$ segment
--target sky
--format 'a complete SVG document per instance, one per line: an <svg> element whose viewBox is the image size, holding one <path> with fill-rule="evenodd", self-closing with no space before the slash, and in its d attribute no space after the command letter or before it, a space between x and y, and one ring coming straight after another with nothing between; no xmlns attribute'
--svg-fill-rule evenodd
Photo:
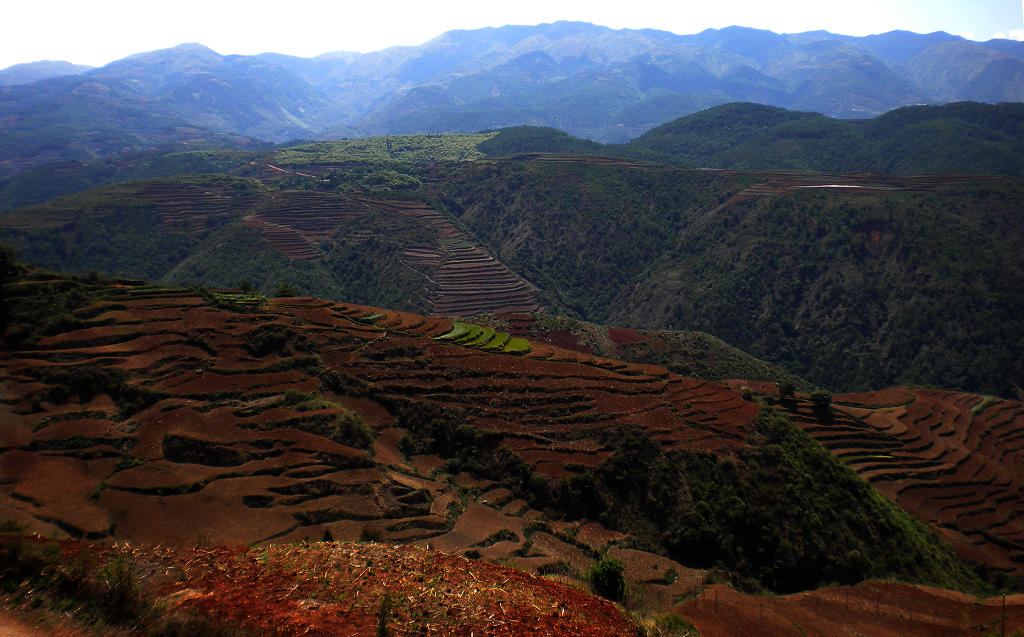
<svg viewBox="0 0 1024 637"><path fill-rule="evenodd" d="M511 2L423 0L242 0L35 0L5 3L0 12L0 68L36 60L62 60L96 66L136 53L170 47L185 42L200 42L222 54L254 54L269 51L307 57L333 51L371 52L392 46L421 44L449 30L576 20L617 28L654 28L684 34L737 25L788 33L821 29L856 36L901 29L924 33L943 31L982 41L995 37L1024 40L1024 0L862 0L842 2L823 0L632 0L612 3L595 0L515 0Z"/></svg>

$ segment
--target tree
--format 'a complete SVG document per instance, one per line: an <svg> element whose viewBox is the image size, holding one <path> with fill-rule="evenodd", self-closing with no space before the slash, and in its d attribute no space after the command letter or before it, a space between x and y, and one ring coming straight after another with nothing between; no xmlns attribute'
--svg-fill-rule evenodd
<svg viewBox="0 0 1024 637"><path fill-rule="evenodd" d="M784 378L778 382L779 399L786 401L793 399L796 387L795 382L789 378Z"/></svg>
<svg viewBox="0 0 1024 637"><path fill-rule="evenodd" d="M814 391L809 395L816 411L826 412L829 410L832 398L831 393L826 390L820 389Z"/></svg>
<svg viewBox="0 0 1024 637"><path fill-rule="evenodd" d="M295 287L289 283L282 283L277 286L275 290L275 297L292 297L297 295Z"/></svg>
<svg viewBox="0 0 1024 637"><path fill-rule="evenodd" d="M622 601L625 592L624 567L622 562L614 558L604 557L589 568L587 575L596 593L612 601Z"/></svg>

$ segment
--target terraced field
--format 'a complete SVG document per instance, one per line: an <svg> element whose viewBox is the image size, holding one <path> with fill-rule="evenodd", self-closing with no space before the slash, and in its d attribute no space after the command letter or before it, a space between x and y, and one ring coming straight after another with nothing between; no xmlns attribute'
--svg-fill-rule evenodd
<svg viewBox="0 0 1024 637"><path fill-rule="evenodd" d="M315 191L286 191L238 194L222 189L181 186L172 182L157 182L145 185L140 195L143 200L155 204L167 232L198 232L240 217L244 225L258 229L269 246L293 260L314 260L326 257L324 250L336 243L352 221L366 214L397 215L413 220L427 230L432 240L425 244L402 244L400 251L401 262L424 277L426 287L424 296L432 313L451 316L466 315L481 312L531 312L540 308L534 287L488 254L438 212L421 201L375 200Z"/></svg>
<svg viewBox="0 0 1024 637"><path fill-rule="evenodd" d="M938 637L978 635L1013 635L1024 629L1024 595L1006 596L1004 625L1002 598L979 599L945 590L892 582L869 582L854 587L838 586L784 596L768 598L744 594L722 585L711 585L680 607L680 612L690 618L703 636L743 637L784 636L832 637L836 635L869 635L873 637Z"/></svg>
<svg viewBox="0 0 1024 637"><path fill-rule="evenodd" d="M964 556L1003 569L1024 571L1024 403L950 391L909 388L893 388L878 392L835 396L831 417L824 419L805 402L790 408L796 423L882 492L918 518L930 523Z"/></svg>
<svg viewBox="0 0 1024 637"><path fill-rule="evenodd" d="M471 428L497 431L513 454L543 477L562 478L598 464L611 453L592 431L620 425L643 427L668 446L729 451L744 446L744 427L758 414L758 407L720 385L681 378L658 367L624 363L503 336L478 326L464 343L444 338L459 327L448 320L305 298L278 298L256 308L227 294L207 299L182 290L145 286L95 288L93 303L77 312L77 328L42 338L29 348L0 355L0 517L21 521L41 534L96 540L127 539L175 546L293 541L305 538L370 539L425 546L508 563L534 572L581 573L618 535L590 521L551 522L500 485L449 470L443 458L406 449L403 405L458 413ZM669 601L694 585L686 577L668 585L635 567L639 583ZM622 553L625 562L690 572L672 561L635 551ZM41 280L18 283L22 293L54 282Z"/></svg>
<svg viewBox="0 0 1024 637"><path fill-rule="evenodd" d="M243 218L243 224L259 229L270 246L293 260L320 259L324 254L318 245L325 242L333 243L337 233L343 224L366 213L369 208L362 202L337 196L332 194L309 191L282 191L273 194L256 212Z"/></svg>
<svg viewBox="0 0 1024 637"><path fill-rule="evenodd" d="M273 190L253 178L206 176L166 179L116 185L3 215L0 231L19 233L43 230L59 233L80 223L107 224L94 227L101 236L105 228L116 234L124 223L145 223L155 245L168 238L167 254L174 250L219 253L222 247L203 242L221 240L213 232L235 222L258 231L266 246L296 262L330 262L332 250L342 245L341 266L327 263L320 274L329 290L332 284L345 289L354 273L348 267L352 251L365 251L368 257L359 267L416 273L410 280L406 306L434 314L454 316L485 312L530 312L540 309L535 287L482 249L480 244L423 201L387 200L315 190ZM267 165L252 165L250 173L267 180L283 174L294 179L321 179L312 172L294 172ZM75 248L83 254L68 256L76 263L69 269L79 269L83 255L108 251L105 240L99 238L100 247ZM224 266L202 263L192 274L190 282ZM151 279L159 279L181 261L174 261L144 274ZM143 276L128 263L129 272L119 271L124 276ZM311 166L307 171L328 171L333 166ZM441 177L425 170L426 181ZM187 239L170 237L181 234L194 235ZM117 268L122 255L112 256ZM109 272L110 264L95 269Z"/></svg>
<svg viewBox="0 0 1024 637"><path fill-rule="evenodd" d="M137 195L140 199L155 206L167 231L172 232L200 232L223 224L233 220L259 204L263 198L261 193L254 191L243 191L216 185L192 185L170 180L144 183Z"/></svg>
<svg viewBox="0 0 1024 637"><path fill-rule="evenodd" d="M534 287L503 264L487 254L465 234L432 208L420 202L386 201L373 203L374 207L418 219L439 237L435 246L409 246L402 253L404 262L411 268L423 274L434 284L430 297L433 313L448 316L463 316L477 313L530 312L540 309Z"/></svg>

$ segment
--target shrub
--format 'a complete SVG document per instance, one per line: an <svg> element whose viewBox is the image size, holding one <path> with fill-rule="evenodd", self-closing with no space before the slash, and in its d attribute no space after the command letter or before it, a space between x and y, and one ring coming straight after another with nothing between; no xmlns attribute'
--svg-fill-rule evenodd
<svg viewBox="0 0 1024 637"><path fill-rule="evenodd" d="M336 416L332 424L330 433L328 437L337 442L361 449L369 449L375 437L373 432L363 421L359 413L345 410Z"/></svg>
<svg viewBox="0 0 1024 637"><path fill-rule="evenodd" d="M243 348L253 355L262 358L272 354L284 357L291 354L296 350L304 352L311 352L314 348L313 343L305 336L286 326L274 324L260 326L244 335Z"/></svg>
<svg viewBox="0 0 1024 637"><path fill-rule="evenodd" d="M311 400L313 396L294 389L290 389L285 392L284 396L283 405L288 406L295 406L307 401Z"/></svg>
<svg viewBox="0 0 1024 637"><path fill-rule="evenodd" d="M31 540L19 535L0 542L0 584L9 592L27 583L38 592L41 605L51 598L63 599L66 603L86 609L86 616L100 617L111 623L132 623L150 609L150 603L139 587L134 564L127 556L115 553L101 566L102 556L88 548L71 557L64 554L56 542Z"/></svg>
<svg viewBox="0 0 1024 637"><path fill-rule="evenodd" d="M590 582L596 594L613 601L622 601L625 591L624 566L622 562L614 558L604 557L589 568L587 574L587 578Z"/></svg>
<svg viewBox="0 0 1024 637"><path fill-rule="evenodd" d="M297 295L296 288L292 285L288 283L282 283L277 286L275 290L275 297L293 297Z"/></svg>
<svg viewBox="0 0 1024 637"><path fill-rule="evenodd" d="M810 394L810 398L814 406L815 410L827 412L829 409L831 404L832 396L830 392L826 390L819 389L814 391Z"/></svg>
<svg viewBox="0 0 1024 637"><path fill-rule="evenodd" d="M138 616L145 604L137 582L134 563L125 556L119 554L114 556L98 573L98 584L96 594L97 600L109 619L119 622L126 621Z"/></svg>

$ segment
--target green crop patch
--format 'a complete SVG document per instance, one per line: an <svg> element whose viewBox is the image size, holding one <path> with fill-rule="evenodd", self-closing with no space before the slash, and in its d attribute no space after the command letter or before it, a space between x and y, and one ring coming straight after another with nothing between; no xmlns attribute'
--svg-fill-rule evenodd
<svg viewBox="0 0 1024 637"><path fill-rule="evenodd" d="M455 339L457 343L464 345L475 340L484 329L483 327L471 324L467 324L468 330L462 337Z"/></svg>
<svg viewBox="0 0 1024 637"><path fill-rule="evenodd" d="M474 339L464 339L461 344L471 347L477 348L486 346L495 336L495 331L493 328L483 327Z"/></svg>
<svg viewBox="0 0 1024 637"><path fill-rule="evenodd" d="M497 331L493 328L459 322L455 322L449 332L434 337L435 340L455 343L459 345L496 353L526 354L531 350L531 346L525 338L511 337L508 332Z"/></svg>
<svg viewBox="0 0 1024 637"><path fill-rule="evenodd" d="M487 345L483 346L483 349L490 351L501 352L508 343L511 337L509 333L505 332L496 332L494 336Z"/></svg>
<svg viewBox="0 0 1024 637"><path fill-rule="evenodd" d="M526 339L518 337L511 337L502 350L504 353L517 354L525 354L531 351L530 343Z"/></svg>
<svg viewBox="0 0 1024 637"><path fill-rule="evenodd" d="M469 333L471 326L464 323L455 322L449 332L435 337L435 340L446 341L453 341L461 339Z"/></svg>

